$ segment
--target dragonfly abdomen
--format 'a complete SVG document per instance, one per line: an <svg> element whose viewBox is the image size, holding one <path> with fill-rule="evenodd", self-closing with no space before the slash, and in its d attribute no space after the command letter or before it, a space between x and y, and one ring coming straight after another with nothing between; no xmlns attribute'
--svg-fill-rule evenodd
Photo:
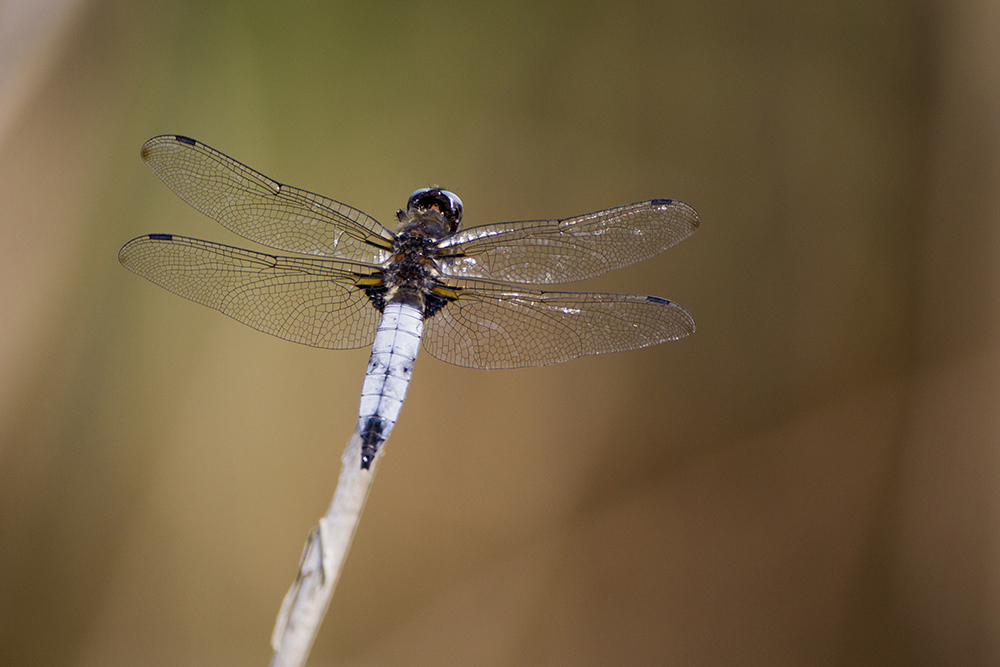
<svg viewBox="0 0 1000 667"><path fill-rule="evenodd" d="M401 301L391 301L385 304L382 317L374 339L370 360L363 385L359 411L358 427L362 441L362 469L368 469L381 444L387 439L398 417L409 384L423 329L423 317L421 309L415 305Z"/></svg>

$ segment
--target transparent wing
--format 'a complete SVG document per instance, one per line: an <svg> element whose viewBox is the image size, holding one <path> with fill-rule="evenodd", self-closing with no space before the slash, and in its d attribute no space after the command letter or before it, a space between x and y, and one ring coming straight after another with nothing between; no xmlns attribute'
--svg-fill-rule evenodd
<svg viewBox="0 0 1000 667"><path fill-rule="evenodd" d="M126 268L183 297L215 309L255 329L284 339L317 347L343 349L371 345L380 315L359 285L367 278L371 283L374 267L337 260L273 256L200 240L165 234L152 234L133 239L120 250L119 260Z"/></svg>
<svg viewBox="0 0 1000 667"><path fill-rule="evenodd" d="M694 319L676 303L657 297L640 295L519 290L512 286L476 280L457 280L450 286L459 297L425 321L423 344L428 353L441 360L462 366L486 369L511 368L552 364L585 355L631 350L685 337L695 331Z"/></svg>
<svg viewBox="0 0 1000 667"><path fill-rule="evenodd" d="M653 199L566 219L503 223L470 228L445 239L439 245L443 255L439 263L444 274L462 278L482 278L520 283L553 284L587 279L652 257L693 234L699 226L698 215L693 208L679 201L668 199Z"/></svg>
<svg viewBox="0 0 1000 667"><path fill-rule="evenodd" d="M276 182L196 140L177 135L164 135L148 140L141 149L141 156L153 172L184 201L240 236L276 249L304 254L335 257L362 262L380 264L387 258L393 235L377 221L361 211L328 198Z"/></svg>

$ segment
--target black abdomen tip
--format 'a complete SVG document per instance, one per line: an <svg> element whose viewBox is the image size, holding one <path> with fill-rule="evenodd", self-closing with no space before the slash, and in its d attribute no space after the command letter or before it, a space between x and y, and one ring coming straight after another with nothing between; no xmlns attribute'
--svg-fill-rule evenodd
<svg viewBox="0 0 1000 667"><path fill-rule="evenodd" d="M361 455L361 468L365 470L369 469L380 446L386 439L384 435L385 425L380 417L376 416L370 416L366 422L360 433L362 442Z"/></svg>

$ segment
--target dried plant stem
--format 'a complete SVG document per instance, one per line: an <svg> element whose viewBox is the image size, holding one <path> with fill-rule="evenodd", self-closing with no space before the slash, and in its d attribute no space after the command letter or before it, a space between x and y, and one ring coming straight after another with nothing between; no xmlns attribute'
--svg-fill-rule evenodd
<svg viewBox="0 0 1000 667"><path fill-rule="evenodd" d="M298 573L282 604L272 637L274 652L270 667L302 667L305 663L334 591L369 491L380 456L376 456L368 470L360 469L361 443L359 432L355 431L344 452L340 477L333 499L326 514L309 534L303 553Z"/></svg>

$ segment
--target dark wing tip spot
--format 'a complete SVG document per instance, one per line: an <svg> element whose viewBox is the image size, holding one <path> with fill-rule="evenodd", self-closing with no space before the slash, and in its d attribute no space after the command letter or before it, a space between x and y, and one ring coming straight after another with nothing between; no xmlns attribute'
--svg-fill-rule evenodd
<svg viewBox="0 0 1000 667"><path fill-rule="evenodd" d="M175 138L178 142L193 146L195 146L197 143L195 139L182 135L175 135Z"/></svg>
<svg viewBox="0 0 1000 667"><path fill-rule="evenodd" d="M656 206L663 206L672 205L674 202L674 200L669 198L660 198L651 200L651 205Z"/></svg>
<svg viewBox="0 0 1000 667"><path fill-rule="evenodd" d="M664 298L653 296L647 296L646 299L649 302L659 304L667 305L673 302Z"/></svg>
<svg viewBox="0 0 1000 667"><path fill-rule="evenodd" d="M149 234L148 237L151 240L170 241L174 238L172 234L155 233L153 234Z"/></svg>

